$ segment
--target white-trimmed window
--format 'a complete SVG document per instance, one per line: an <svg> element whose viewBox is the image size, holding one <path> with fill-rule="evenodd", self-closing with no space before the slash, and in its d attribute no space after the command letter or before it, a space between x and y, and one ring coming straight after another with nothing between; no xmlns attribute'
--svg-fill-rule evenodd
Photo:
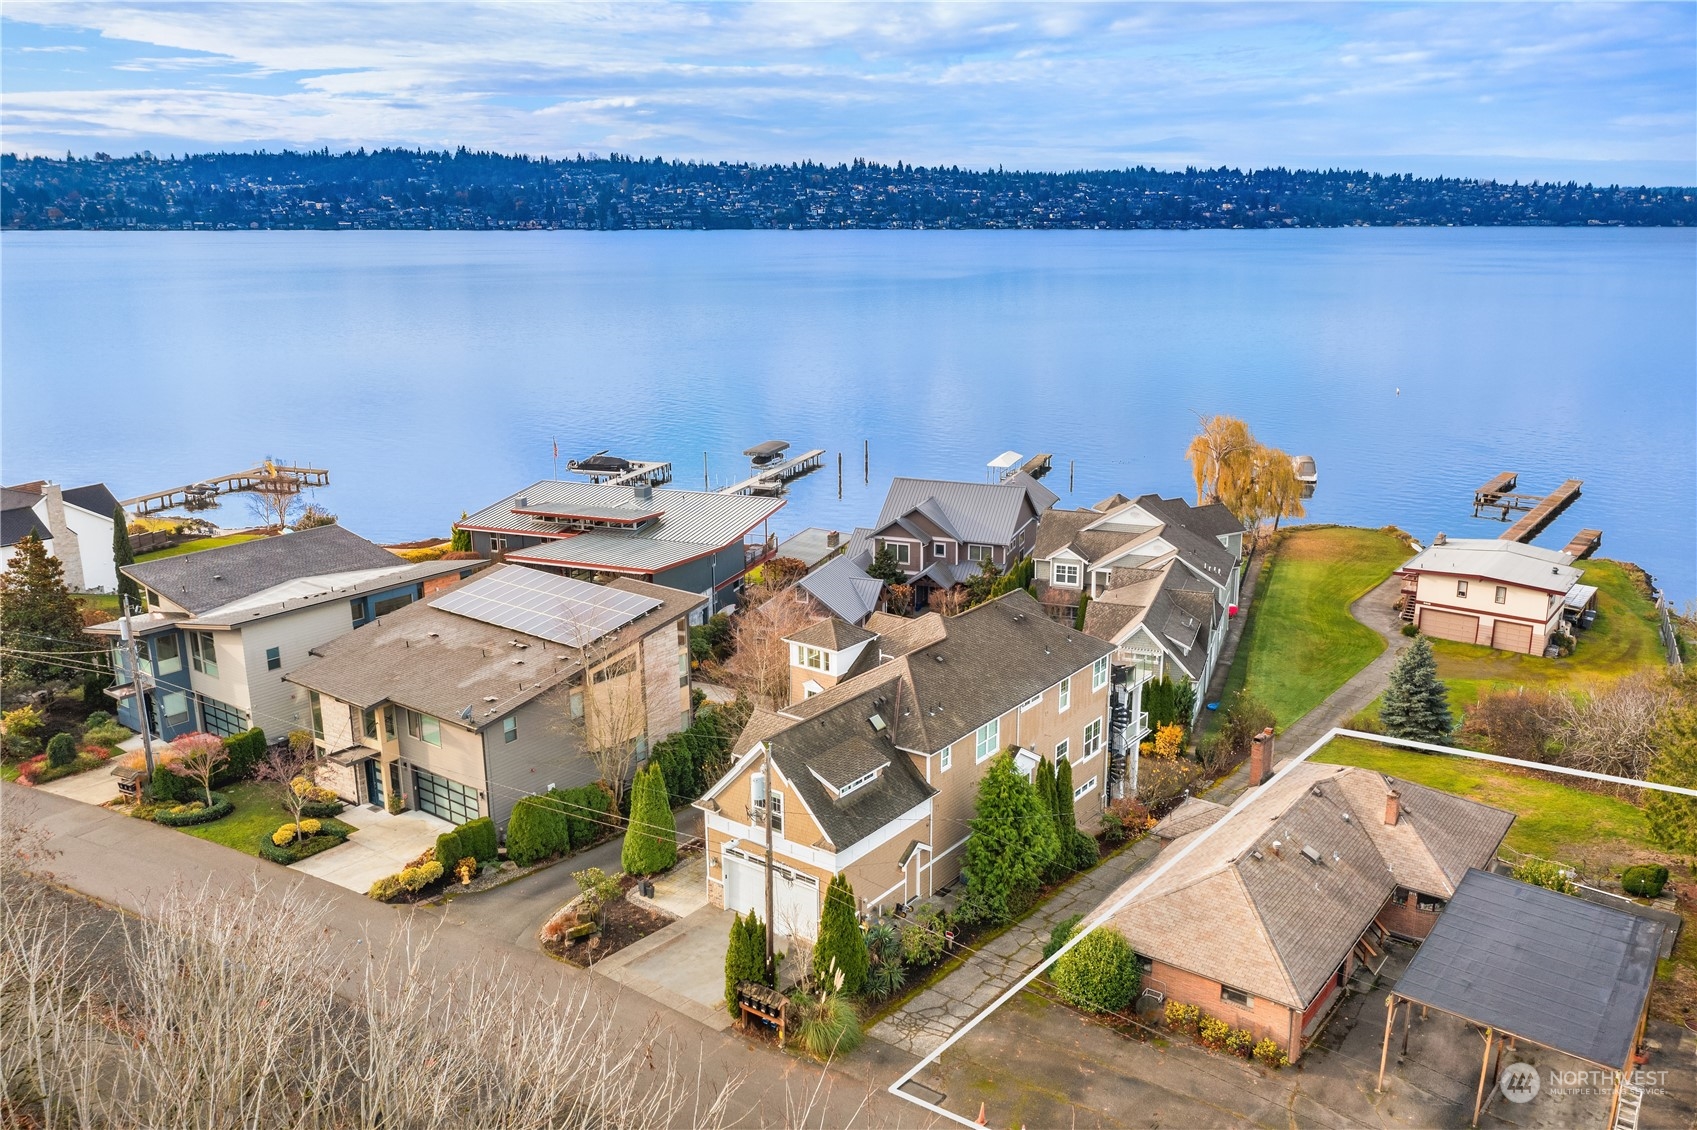
<svg viewBox="0 0 1697 1130"><path fill-rule="evenodd" d="M944 558L947 554L947 547L945 542L941 541L935 541L932 543L933 555L938 558Z"/></svg>
<svg viewBox="0 0 1697 1130"><path fill-rule="evenodd" d="M506 551L508 543L507 537L503 535L491 535L489 539L489 548L492 553L500 553Z"/></svg>
<svg viewBox="0 0 1697 1130"><path fill-rule="evenodd" d="M1058 712L1065 713L1070 707L1071 687L1071 676L1061 680L1058 686Z"/></svg>
<svg viewBox="0 0 1697 1130"><path fill-rule="evenodd" d="M1097 777L1093 776L1087 781L1075 788L1073 792L1073 799L1076 801L1088 795L1096 789L1098 781Z"/></svg>
<svg viewBox="0 0 1697 1130"><path fill-rule="evenodd" d="M1109 658L1105 656L1096 660L1092 669L1092 691L1099 691L1109 682L1110 666Z"/></svg>
<svg viewBox="0 0 1697 1130"><path fill-rule="evenodd" d="M1226 985L1221 985L1221 1000L1243 1008L1253 1008L1254 998L1246 992Z"/></svg>
<svg viewBox="0 0 1697 1130"><path fill-rule="evenodd" d="M838 798L845 796L875 781L880 774L881 770L874 770L846 784L838 792Z"/></svg>
<svg viewBox="0 0 1697 1130"><path fill-rule="evenodd" d="M1041 703L1044 695L1041 692L1020 704L1019 710L1023 713L1033 708Z"/></svg>
<svg viewBox="0 0 1697 1130"><path fill-rule="evenodd" d="M1054 760L1057 765L1063 761L1068 760L1070 748L1070 739L1062 739L1055 745L1055 755Z"/></svg>
<svg viewBox="0 0 1697 1130"><path fill-rule="evenodd" d="M816 647L806 646L798 646L800 665L811 669L830 672L830 652Z"/></svg>
<svg viewBox="0 0 1697 1130"><path fill-rule="evenodd" d="M1074 563L1067 563L1055 562L1052 566L1052 582L1057 585L1067 587L1080 587L1080 567Z"/></svg>
<svg viewBox="0 0 1697 1130"><path fill-rule="evenodd" d="M910 546L907 542L885 541L885 546L890 549L897 564L906 565L910 564Z"/></svg>
<svg viewBox="0 0 1697 1130"><path fill-rule="evenodd" d="M993 559L993 547L989 545L968 543L966 556L969 561L980 562Z"/></svg>
<svg viewBox="0 0 1697 1130"><path fill-rule="evenodd" d="M765 776L762 771L757 771L751 775L750 808L752 820L758 826L762 826L769 801L770 804L771 823L773 834L783 834L783 793L767 790Z"/></svg>
<svg viewBox="0 0 1697 1130"><path fill-rule="evenodd" d="M196 671L214 678L218 677L218 668L214 640L211 632L188 632L192 668Z"/></svg>
<svg viewBox="0 0 1697 1130"><path fill-rule="evenodd" d="M999 748L999 731L1000 719L996 718L977 729L975 736L975 750L976 760L979 764L996 753Z"/></svg>
<svg viewBox="0 0 1697 1130"><path fill-rule="evenodd" d="M1506 604L1507 594L1507 590L1506 586L1495 586L1494 603L1501 605Z"/></svg>
<svg viewBox="0 0 1697 1130"><path fill-rule="evenodd" d="M1103 747L1103 720L1099 718L1088 723L1084 729L1084 740L1081 760L1088 760L1100 752Z"/></svg>
<svg viewBox="0 0 1697 1130"><path fill-rule="evenodd" d="M940 771L948 771L952 763L952 746L946 746L940 752L939 759Z"/></svg>
<svg viewBox="0 0 1697 1130"><path fill-rule="evenodd" d="M1458 598L1465 598L1468 594L1468 582L1465 580L1458 580L1457 585L1457 592L1456 594Z"/></svg>

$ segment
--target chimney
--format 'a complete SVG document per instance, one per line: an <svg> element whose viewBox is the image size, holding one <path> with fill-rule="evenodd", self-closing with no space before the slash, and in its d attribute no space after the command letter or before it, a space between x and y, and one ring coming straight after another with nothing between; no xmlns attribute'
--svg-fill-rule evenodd
<svg viewBox="0 0 1697 1130"><path fill-rule="evenodd" d="M839 531L833 531L828 532L826 542L828 548L837 548L840 544L841 536Z"/></svg>
<svg viewBox="0 0 1697 1130"><path fill-rule="evenodd" d="M1399 795L1394 789L1387 793L1385 809L1384 821L1387 826L1394 826L1398 823L1400 811Z"/></svg>
<svg viewBox="0 0 1697 1130"><path fill-rule="evenodd" d="M1447 536L1444 532L1439 532L1434 539L1433 544L1435 546L1439 546L1447 544Z"/></svg>
<svg viewBox="0 0 1697 1130"><path fill-rule="evenodd" d="M1270 727L1255 736L1252 742L1249 761L1249 788L1256 788L1265 782L1271 774L1273 750L1273 733Z"/></svg>
<svg viewBox="0 0 1697 1130"><path fill-rule="evenodd" d="M40 494L44 501L49 535L53 543L50 553L61 562L64 583L71 592L84 591L86 587L78 536L71 528L65 515L61 486L52 482L42 482Z"/></svg>

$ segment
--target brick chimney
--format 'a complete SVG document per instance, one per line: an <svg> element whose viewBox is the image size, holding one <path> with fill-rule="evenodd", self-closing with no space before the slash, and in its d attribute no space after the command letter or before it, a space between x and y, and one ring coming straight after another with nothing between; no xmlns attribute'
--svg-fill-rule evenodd
<svg viewBox="0 0 1697 1130"><path fill-rule="evenodd" d="M1255 788L1264 783L1271 775L1274 741L1273 730L1269 727L1253 738L1249 761L1249 788Z"/></svg>
<svg viewBox="0 0 1697 1130"><path fill-rule="evenodd" d="M1400 804L1399 795L1394 789L1387 793L1384 817L1384 821L1387 826L1393 826L1398 823L1400 812Z"/></svg>

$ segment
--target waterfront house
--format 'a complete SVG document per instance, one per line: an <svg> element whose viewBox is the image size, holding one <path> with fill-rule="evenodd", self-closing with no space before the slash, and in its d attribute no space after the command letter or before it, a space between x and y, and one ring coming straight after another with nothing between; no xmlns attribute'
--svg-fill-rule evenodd
<svg viewBox="0 0 1697 1130"><path fill-rule="evenodd" d="M1078 825L1088 833L1099 829L1105 794L1110 645L1050 620L1031 596L1020 589L948 619L932 612L910 620L876 613L863 630L837 621L812 625L790 639L795 697L782 711L757 711L733 747L734 764L696 804L705 811L708 898L715 907L764 913L764 815L770 810L774 860L774 919L781 932L811 938L817 926L821 893L836 873L848 875L864 912L888 908L932 895L958 880L980 780L990 759L1011 748L1028 774L1042 757L1071 762Z"/></svg>
<svg viewBox="0 0 1697 1130"><path fill-rule="evenodd" d="M809 598L816 610L857 626L865 623L868 617L878 608L882 598L884 586L882 582L868 575L863 567L847 556L838 556L830 559L797 581L795 587Z"/></svg>
<svg viewBox="0 0 1697 1130"><path fill-rule="evenodd" d="M310 659L290 669L287 678L309 696L313 736L329 765L317 778L352 803L385 804L391 798L457 824L486 815L503 827L521 797L592 782L601 775L588 751L628 742L634 771L654 742L687 726L691 715L687 621L704 597L622 577L600 585L508 563L314 648Z"/></svg>
<svg viewBox="0 0 1697 1130"><path fill-rule="evenodd" d="M1402 617L1432 637L1541 656L1553 635L1562 630L1565 613L1576 616L1595 599L1596 589L1578 584L1582 574L1566 553L1516 542L1493 539L1449 539L1440 533L1431 545L1402 566Z"/></svg>
<svg viewBox="0 0 1697 1130"><path fill-rule="evenodd" d="M847 555L864 569L886 547L915 590L915 608L924 608L931 592L964 583L988 561L1004 570L1032 552L1040 519L1059 497L1029 475L1017 472L1001 483L980 483L904 478L894 479L875 525L855 531Z"/></svg>
<svg viewBox="0 0 1697 1130"><path fill-rule="evenodd" d="M1305 762L1267 786L1234 816L1221 806L1190 806L1179 832L1153 866L1194 844L1192 851L1114 915L1111 923L1139 955L1144 992L1194 1005L1211 1015L1275 1043L1296 1061L1358 970L1365 976L1383 967L1387 935L1417 941L1427 936L1469 868L1489 867L1514 818L1508 812L1366 769ZM1272 768L1271 732L1257 742L1251 758L1251 786L1259 785ZM1134 875L1109 903L1144 880Z"/></svg>
<svg viewBox="0 0 1697 1130"><path fill-rule="evenodd" d="M16 542L32 532L41 539L47 552L60 560L66 585L72 592L112 592L118 585L113 551L115 514L120 504L102 482L65 490L52 482L38 481L0 489L0 568L10 561Z"/></svg>
<svg viewBox="0 0 1697 1130"><path fill-rule="evenodd" d="M542 480L459 521L458 527L470 533L473 549L481 555L592 580L599 575L622 576L702 595L706 600L694 614L699 621L733 603L748 569L773 554L776 539L765 535L757 544L745 544L746 537L785 504L778 498L660 488L643 483L623 485Z"/></svg>
<svg viewBox="0 0 1697 1130"><path fill-rule="evenodd" d="M137 730L145 713L154 734L167 740L194 730L229 736L257 725L276 738L309 724L305 692L283 680L288 667L304 660L309 649L391 613L481 566L480 562L450 561L411 563L335 524L129 565L123 570L144 588L149 610L132 618L140 663L149 686L140 709L134 695L119 699L118 719ZM131 685L119 620L88 628L89 634L111 641L119 688Z"/></svg>

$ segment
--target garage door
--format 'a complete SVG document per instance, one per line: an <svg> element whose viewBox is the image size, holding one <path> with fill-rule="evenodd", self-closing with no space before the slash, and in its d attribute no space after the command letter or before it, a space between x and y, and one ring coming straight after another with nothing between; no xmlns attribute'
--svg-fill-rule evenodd
<svg viewBox="0 0 1697 1130"><path fill-rule="evenodd" d="M774 867L773 917L778 933L811 939L816 935L819 915L818 882L811 876L775 862ZM723 854L726 908L742 914L752 910L761 917L765 918L764 861L727 847Z"/></svg>
<svg viewBox="0 0 1697 1130"><path fill-rule="evenodd" d="M1494 625L1492 643L1494 648L1527 654L1531 650L1532 626L1528 624L1499 620Z"/></svg>
<svg viewBox="0 0 1697 1130"><path fill-rule="evenodd" d="M1477 642L1479 619L1475 616L1427 608L1422 612L1419 626L1421 631L1433 637L1472 644Z"/></svg>
<svg viewBox="0 0 1697 1130"><path fill-rule="evenodd" d="M477 790L446 778L420 769L414 769L415 803L420 810L456 824L463 824L480 816L480 804Z"/></svg>

